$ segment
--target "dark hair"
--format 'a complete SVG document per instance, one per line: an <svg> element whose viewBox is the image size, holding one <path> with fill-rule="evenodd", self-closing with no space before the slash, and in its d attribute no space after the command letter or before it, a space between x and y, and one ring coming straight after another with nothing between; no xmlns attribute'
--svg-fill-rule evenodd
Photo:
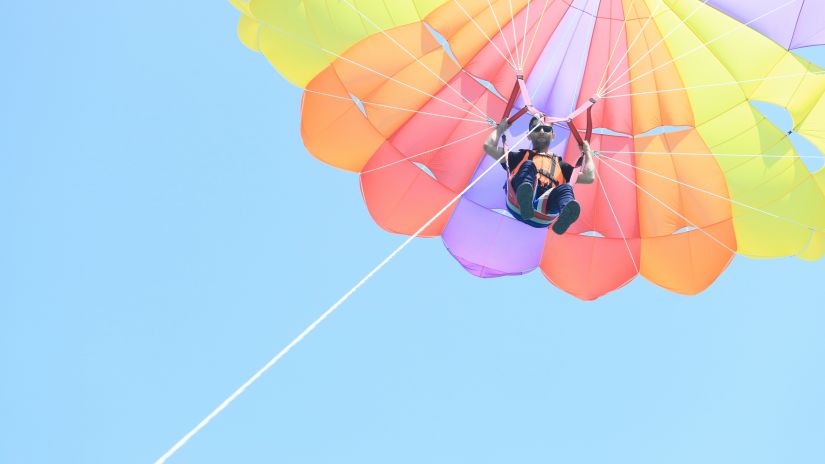
<svg viewBox="0 0 825 464"><path fill-rule="evenodd" d="M532 130L536 125L543 124L543 122L540 116L538 115L534 115L531 119L528 125L528 130ZM553 128L552 124L548 124L547 126L551 128L551 132Z"/></svg>

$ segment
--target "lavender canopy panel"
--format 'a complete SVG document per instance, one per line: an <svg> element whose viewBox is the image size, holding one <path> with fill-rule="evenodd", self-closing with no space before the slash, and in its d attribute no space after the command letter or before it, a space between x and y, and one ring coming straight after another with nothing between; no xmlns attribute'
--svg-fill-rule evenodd
<svg viewBox="0 0 825 464"><path fill-rule="evenodd" d="M825 44L825 2L806 0L794 0L789 2L772 0L709 0L708 4L729 16L758 31L787 49L793 49L817 45Z"/></svg>

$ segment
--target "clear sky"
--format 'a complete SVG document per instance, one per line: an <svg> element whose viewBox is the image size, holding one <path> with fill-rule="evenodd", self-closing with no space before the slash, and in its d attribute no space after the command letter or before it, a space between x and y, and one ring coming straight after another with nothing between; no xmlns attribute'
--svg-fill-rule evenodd
<svg viewBox="0 0 825 464"><path fill-rule="evenodd" d="M3 6L0 33L3 69L0 80L0 463L151 463L405 239L381 231L370 219L361 200L357 176L322 165L304 151L298 133L300 91L284 82L262 57L242 47L235 33L238 14L226 2L64 2L9 2ZM188 444L170 463L609 463L614 464L825 463L825 313L817 295L825 273L823 261L737 259L709 290L693 298L671 294L639 278L623 289L587 304L556 290L537 273L517 278L478 279L464 272L437 239L416 240L291 353ZM320 202L329 205L324 222L297 214L289 204L308 183ZM825 64L825 52L812 51L809 56Z"/></svg>

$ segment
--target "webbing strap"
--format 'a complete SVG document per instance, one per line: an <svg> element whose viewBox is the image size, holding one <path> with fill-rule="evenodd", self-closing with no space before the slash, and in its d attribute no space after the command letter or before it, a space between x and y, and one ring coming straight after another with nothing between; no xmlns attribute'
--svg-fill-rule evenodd
<svg viewBox="0 0 825 464"><path fill-rule="evenodd" d="M584 104L571 113L567 118L548 117L540 113L533 105L523 77L525 76L518 74L503 114L501 120L507 119L507 124L511 125L527 113L540 116L545 124L566 122L572 134L581 149L585 141L590 142L593 128L592 115L592 107L598 101L599 97L592 97ZM586 130L583 138L572 121L577 117L586 111ZM582 167L583 157L580 157L574 170L570 180L570 184L575 184ZM513 115L510 114L520 93L522 95L525 105ZM502 135L503 146L505 153L509 152L506 142L506 137ZM509 165L509 156L506 156L505 163L508 170L508 174L512 172Z"/></svg>
<svg viewBox="0 0 825 464"><path fill-rule="evenodd" d="M518 75L503 113L501 120L507 119L508 125L511 125L527 113L540 116L545 124L550 124L560 122L566 122L576 140L581 147L584 140L589 142L592 134L592 106L598 101L596 97L591 97L585 104L578 108L566 118L550 117L546 116L541 113L533 106L523 75ZM572 120L584 112L586 112L587 122L587 127L584 139L580 135ZM510 115L515 105L515 103L519 95L521 95L525 104L514 115Z"/></svg>
<svg viewBox="0 0 825 464"><path fill-rule="evenodd" d="M520 83L523 81L523 76L519 75L517 79L505 109L503 115L501 119L508 117L514 106L521 87Z"/></svg>
<svg viewBox="0 0 825 464"><path fill-rule="evenodd" d="M592 135L593 126L592 119L592 110L593 104L597 102L594 98L590 98L589 103L586 107L586 117L587 123L585 137L583 138L577 129L573 121L574 117L581 113L581 111L576 111L568 118L567 123L571 133L577 141L579 146L583 146L584 141L590 142Z"/></svg>

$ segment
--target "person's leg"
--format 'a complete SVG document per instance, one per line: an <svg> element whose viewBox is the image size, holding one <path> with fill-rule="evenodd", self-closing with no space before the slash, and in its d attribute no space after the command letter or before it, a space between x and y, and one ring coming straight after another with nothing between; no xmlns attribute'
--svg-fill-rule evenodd
<svg viewBox="0 0 825 464"><path fill-rule="evenodd" d="M533 162L528 160L524 162L518 171L512 176L510 188L514 189L519 208L519 212L523 220L533 219L534 214L534 208L533 204L537 170Z"/></svg>
<svg viewBox="0 0 825 464"><path fill-rule="evenodd" d="M554 189L549 195L547 203L547 214L558 214L559 216L553 224L552 228L555 233L560 234L565 233L572 224L578 219L581 209L579 203L575 201L573 190L573 186L569 184L562 184Z"/></svg>
<svg viewBox="0 0 825 464"><path fill-rule="evenodd" d="M568 203L575 200L573 186L570 184L562 184L552 190L548 196L546 204L546 209L545 213L551 215L556 215L560 213Z"/></svg>

